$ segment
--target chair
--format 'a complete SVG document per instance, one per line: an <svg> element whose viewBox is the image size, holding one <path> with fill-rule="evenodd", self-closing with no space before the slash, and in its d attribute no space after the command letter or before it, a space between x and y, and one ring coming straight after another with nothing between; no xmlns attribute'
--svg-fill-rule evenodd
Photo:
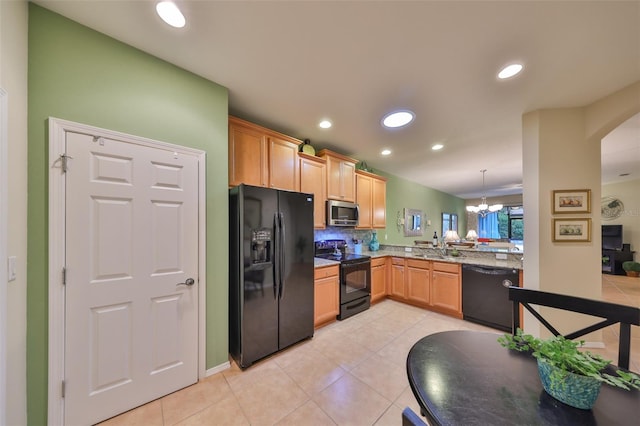
<svg viewBox="0 0 640 426"><path fill-rule="evenodd" d="M513 301L513 334L520 326L519 304L523 306L547 328L555 336L561 335L541 314L530 306L533 305L550 307L584 314L605 319L604 320L582 329L563 335L567 339L572 340L592 332L620 322L618 367L629 370L631 334L631 325L640 326L640 309L628 306L578 297L557 294L511 286L509 290L509 300Z"/></svg>
<svg viewBox="0 0 640 426"><path fill-rule="evenodd" d="M402 426L428 426L428 424L423 421L421 417L416 414L411 408L407 407L402 411Z"/></svg>

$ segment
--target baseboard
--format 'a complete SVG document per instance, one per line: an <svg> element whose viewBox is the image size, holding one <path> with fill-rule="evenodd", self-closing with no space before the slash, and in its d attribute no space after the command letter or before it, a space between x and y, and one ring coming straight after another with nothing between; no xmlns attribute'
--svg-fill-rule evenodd
<svg viewBox="0 0 640 426"><path fill-rule="evenodd" d="M208 377L226 370L230 368L230 363L231 362L227 361L225 362L212 368L206 370L205 373L205 377Z"/></svg>

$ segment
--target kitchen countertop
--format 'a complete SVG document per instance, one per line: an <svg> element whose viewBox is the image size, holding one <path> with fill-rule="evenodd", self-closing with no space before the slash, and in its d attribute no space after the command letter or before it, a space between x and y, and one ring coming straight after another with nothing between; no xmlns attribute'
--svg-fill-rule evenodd
<svg viewBox="0 0 640 426"><path fill-rule="evenodd" d="M505 260L500 259L496 259L496 253L478 252L465 251L459 250L460 255L456 257L448 255L443 257L440 253L438 249L426 249L411 247L411 252L406 252L403 247L397 247L393 246L388 249L384 249L377 251L362 250L362 254L376 258L388 256L412 259L433 260L433 261L484 266L495 267L522 269L522 254L518 255L509 254ZM315 257L314 260L314 267L320 267L334 265L338 265L339 262Z"/></svg>

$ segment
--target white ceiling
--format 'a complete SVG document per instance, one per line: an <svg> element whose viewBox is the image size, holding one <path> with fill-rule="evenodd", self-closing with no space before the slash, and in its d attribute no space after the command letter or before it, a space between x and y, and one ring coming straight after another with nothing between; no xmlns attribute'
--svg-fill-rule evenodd
<svg viewBox="0 0 640 426"><path fill-rule="evenodd" d="M36 0L38 4L229 88L229 113L302 139L309 138L316 148L329 148L367 162L369 166L466 199L482 196L482 169L486 169L486 192L488 196L522 193L521 114L535 109L585 106L640 79L640 1L239 1L176 1L188 20L184 29L171 29L157 18L152 0L84 1ZM637 162L609 166L605 156L603 180L627 171L633 174L622 179L640 178L640 120L636 118L621 132L630 137L608 151L632 151ZM417 120L403 129L384 130L379 123L384 114L399 107L414 110ZM526 65L520 77L498 82L497 70L516 60ZM317 123L327 117L335 124L328 131L318 128ZM434 153L429 146L443 142L446 148ZM390 157L379 156L384 147L394 151ZM609 155L609 159L630 158L624 153Z"/></svg>

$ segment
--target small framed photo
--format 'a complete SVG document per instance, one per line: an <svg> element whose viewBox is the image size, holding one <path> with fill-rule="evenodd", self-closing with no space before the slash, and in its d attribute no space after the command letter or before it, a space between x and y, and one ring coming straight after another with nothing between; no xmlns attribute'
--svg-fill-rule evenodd
<svg viewBox="0 0 640 426"><path fill-rule="evenodd" d="M553 214L563 214L567 213L571 214L584 213L591 213L591 202L590 198L591 192L589 189L581 189L579 190L554 190L552 202L553 206Z"/></svg>
<svg viewBox="0 0 640 426"><path fill-rule="evenodd" d="M564 218L562 219L553 219L553 242L591 242L591 218Z"/></svg>

